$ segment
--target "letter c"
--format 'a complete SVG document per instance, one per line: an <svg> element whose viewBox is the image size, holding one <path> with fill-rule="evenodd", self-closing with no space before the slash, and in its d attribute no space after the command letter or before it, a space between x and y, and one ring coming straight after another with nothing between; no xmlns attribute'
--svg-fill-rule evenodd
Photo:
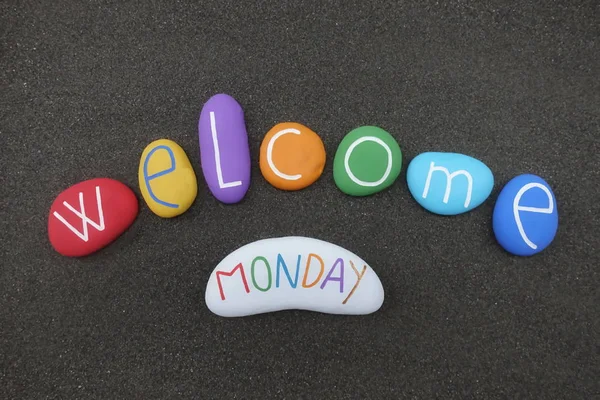
<svg viewBox="0 0 600 400"><path fill-rule="evenodd" d="M267 161L269 166L274 173L279 177L286 180L299 180L302 176L301 174L293 175L288 175L281 172L274 164L272 158L273 147L276 140L280 137L286 134L291 133L298 135L302 133L298 130L293 128L289 128L280 131L273 136L269 141L267 148Z"/></svg>

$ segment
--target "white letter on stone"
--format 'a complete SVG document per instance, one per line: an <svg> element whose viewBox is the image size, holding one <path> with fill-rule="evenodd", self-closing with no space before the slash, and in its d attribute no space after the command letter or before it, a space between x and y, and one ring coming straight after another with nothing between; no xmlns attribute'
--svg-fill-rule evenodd
<svg viewBox="0 0 600 400"><path fill-rule="evenodd" d="M288 129L285 129L279 132L272 137L269 142L267 148L267 161L269 166L275 174L279 177L283 179L290 180L299 180L302 176L301 174L293 175L288 175L283 173L277 169L273 162L272 157L273 147L276 140L280 137L288 133L292 133L298 135L302 134L299 130L292 128Z"/></svg>
<svg viewBox="0 0 600 400"><path fill-rule="evenodd" d="M87 217L85 211L83 193L79 191L79 197L80 211L77 210L64 200L63 205L71 211L83 221L83 233L79 231L64 219L56 210L53 215L82 240L87 242L89 238L88 231L88 224L90 225L99 231L103 231L105 228L100 190L99 186L96 186L96 197L99 219L99 225Z"/></svg>
<svg viewBox="0 0 600 400"><path fill-rule="evenodd" d="M446 205L448 203L451 190L451 181L459 175L463 175L467 178L468 184L466 199L464 205L465 208L467 208L471 200L473 181L472 176L465 170L454 171L451 175L446 167L436 167L433 161L430 164L430 168L422 196L423 198L427 197L433 172L438 171L444 172L447 178L446 189L443 201Z"/></svg>
<svg viewBox="0 0 600 400"><path fill-rule="evenodd" d="M554 209L554 204L550 190L545 186L539 183L528 183L519 190L513 201L513 211L518 230L522 238L528 246L535 250L537 249L537 245L530 241L525 232L521 222L519 212L522 211L547 214L551 214ZM546 194L549 201L549 205L547 208L527 207L523 207L519 205L520 199L526 192L533 188L538 188L543 190Z"/></svg>
<svg viewBox="0 0 600 400"><path fill-rule="evenodd" d="M215 158L216 168L219 186L221 189L234 187L242 185L242 181L235 181L224 183L222 173L220 162L220 154L217 134L215 118L214 112L211 111L210 114L211 130L213 142Z"/></svg>
<svg viewBox="0 0 600 400"><path fill-rule="evenodd" d="M381 184L387 179L391 172L392 166L392 153L390 148L385 142L378 138L371 136L367 136L359 139L352 143L349 147L345 155L344 163L345 169L351 180L355 183L361 186L369 187L373 187L377 186ZM372 141L382 146L386 150L387 154L387 167L385 172L382 178L377 181L373 182L369 182L363 181L357 178L351 171L349 164L349 159L353 151L357 146L366 141Z"/></svg>

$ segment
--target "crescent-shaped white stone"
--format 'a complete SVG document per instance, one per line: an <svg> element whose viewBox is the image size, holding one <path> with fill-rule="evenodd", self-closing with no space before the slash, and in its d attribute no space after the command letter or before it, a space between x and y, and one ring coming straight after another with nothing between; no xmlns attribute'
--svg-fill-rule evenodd
<svg viewBox="0 0 600 400"><path fill-rule="evenodd" d="M225 317L238 317L291 309L312 311L332 314L361 315L373 313L382 306L384 298L384 291L378 276L366 262L355 254L337 245L317 239L297 236L263 239L244 245L227 256L216 266L208 281L205 294L206 305L215 314Z"/></svg>

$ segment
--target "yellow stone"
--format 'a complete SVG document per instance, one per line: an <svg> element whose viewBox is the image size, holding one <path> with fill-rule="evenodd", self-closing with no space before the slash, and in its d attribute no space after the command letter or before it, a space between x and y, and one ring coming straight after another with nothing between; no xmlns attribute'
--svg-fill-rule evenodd
<svg viewBox="0 0 600 400"><path fill-rule="evenodd" d="M198 189L196 176L188 157L183 149L174 141L166 139L160 139L151 143L144 149L140 161L138 174L141 193L148 207L157 215L164 218L170 218L180 215L189 209L196 197Z"/></svg>

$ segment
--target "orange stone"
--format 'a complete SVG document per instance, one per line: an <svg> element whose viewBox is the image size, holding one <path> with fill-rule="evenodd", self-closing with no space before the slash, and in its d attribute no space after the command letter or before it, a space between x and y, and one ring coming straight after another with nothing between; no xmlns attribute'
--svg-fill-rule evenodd
<svg viewBox="0 0 600 400"><path fill-rule="evenodd" d="M320 137L312 130L298 123L287 122L277 124L267 132L261 144L259 161L261 172L265 179L276 188L290 191L303 189L316 181L322 174L326 160L326 153L324 145Z"/></svg>

